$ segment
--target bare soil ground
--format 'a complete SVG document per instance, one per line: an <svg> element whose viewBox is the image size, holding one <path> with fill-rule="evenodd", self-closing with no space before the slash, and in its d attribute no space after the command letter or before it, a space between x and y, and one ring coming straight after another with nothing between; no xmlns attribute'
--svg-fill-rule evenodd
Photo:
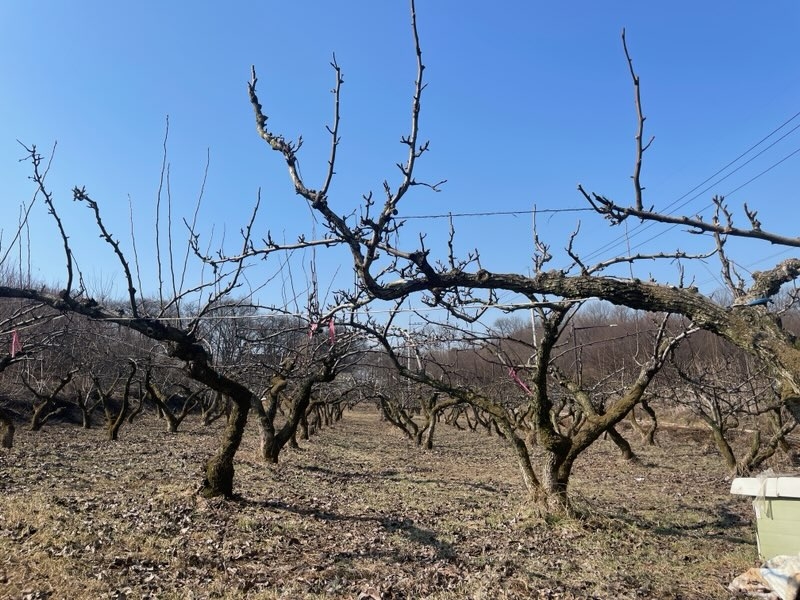
<svg viewBox="0 0 800 600"><path fill-rule="evenodd" d="M198 498L202 462L214 452L222 423L206 428L190 418L171 436L152 414L122 429L119 442L107 442L101 429L86 431L69 424L49 424L37 434L19 429L14 449L0 452L0 598L134 598L373 599L672 598L695 599L728 598L727 585L738 574L757 563L752 508L747 500L729 495L730 481L703 433L685 428L659 432L659 447L643 447L632 432L626 432L642 460L639 465L622 462L610 441L602 441L576 466L572 492L586 518L544 521L532 515L510 450L496 437L441 427L433 452L420 451L367 408L347 412L343 421L317 434L298 451L286 451L279 466L266 466L257 460L255 426L248 432L236 467L237 501Z"/></svg>

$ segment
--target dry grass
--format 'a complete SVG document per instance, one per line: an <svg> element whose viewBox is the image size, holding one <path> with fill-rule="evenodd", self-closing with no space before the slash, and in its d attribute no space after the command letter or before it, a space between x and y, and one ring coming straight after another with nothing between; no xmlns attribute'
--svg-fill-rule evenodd
<svg viewBox="0 0 800 600"><path fill-rule="evenodd" d="M287 451L280 466L269 467L255 460L255 431L250 431L236 465L240 501L205 500L197 496L201 462L215 450L220 425L207 429L190 420L177 435L166 434L152 416L122 430L120 442L105 442L102 431L84 431L72 425L49 425L39 433L19 431L15 448L0 455L0 598L245 598L454 599L549 598L726 598L729 580L757 562L751 510L746 500L728 495L729 483L718 459L690 429L661 434L662 447L637 447L642 464L621 463L611 442L602 442L576 465L573 493L587 517L546 522L530 515L512 454L497 438L442 428L434 452L417 450L371 412L358 409L296 451Z"/></svg>

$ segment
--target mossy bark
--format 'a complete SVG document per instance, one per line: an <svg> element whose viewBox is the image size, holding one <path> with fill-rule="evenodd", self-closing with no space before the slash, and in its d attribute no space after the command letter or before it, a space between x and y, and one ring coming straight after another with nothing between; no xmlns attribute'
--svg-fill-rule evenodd
<svg viewBox="0 0 800 600"><path fill-rule="evenodd" d="M239 400L233 400L219 451L206 464L206 474L201 492L202 496L209 497L223 496L229 498L233 496L234 466L234 457L241 443L250 407L249 397L247 401Z"/></svg>

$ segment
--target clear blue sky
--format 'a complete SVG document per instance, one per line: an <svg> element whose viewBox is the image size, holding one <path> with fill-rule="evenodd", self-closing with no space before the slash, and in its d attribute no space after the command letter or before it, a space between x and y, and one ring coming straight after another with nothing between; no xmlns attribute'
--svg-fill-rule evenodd
<svg viewBox="0 0 800 600"><path fill-rule="evenodd" d="M29 200L33 190L17 139L46 151L58 143L49 182L71 234L78 261L91 285L125 291L111 252L100 245L87 209L73 205L70 189L83 185L100 204L111 230L129 247L128 197L132 201L145 287L154 285L153 223L166 116L170 121L169 153L176 238L184 236L179 218L192 216L208 152L210 171L200 218L204 240L225 238L230 250L260 188L264 201L258 228L290 240L310 229L309 211L292 192L281 160L257 138L245 88L251 64L259 71L261 97L273 128L290 138L303 134L302 170L311 187L319 187L330 143L325 127L331 122L332 53L344 70L340 158L330 200L343 214L355 211L362 195L372 190L380 197L382 180L398 183L396 164L406 155L398 140L407 133L415 67L406 0L215 2L7 1L0 3L0 135L4 244L17 223L19 202ZM763 2L565 2L418 0L417 9L428 85L423 99L422 138L432 141L416 178L448 181L439 195L418 189L401 206L403 215L584 208L576 184L623 201L630 200L636 123L631 84L619 35L624 26L641 81L648 135L656 136L642 175L648 205L668 206L800 111L800 5L794 0ZM480 248L487 269L527 272L532 252L530 215L456 218L458 250ZM735 208L745 201L759 209L763 226L797 236L799 153L729 196ZM567 234L582 220L579 250L588 255L610 240L619 242L594 258L606 258L625 250L621 234L590 213L539 215L540 235L551 244L559 267ZM800 132L794 132L738 172L686 204L685 212L703 211L714 193L728 193L800 148ZM40 204L33 219L31 260L34 276L52 283L62 279L63 262L52 224ZM637 251L691 249L694 242L675 229L657 238L655 228L631 239ZM435 252L442 254L446 220L410 221L404 239L413 242L415 227L426 230ZM746 268L765 268L775 261L773 248L761 247L737 258ZM336 268L334 257L320 260L320 281L325 288ZM699 282L713 287L716 263L710 263ZM674 266L656 272L672 277ZM796 118L781 134L800 123Z"/></svg>

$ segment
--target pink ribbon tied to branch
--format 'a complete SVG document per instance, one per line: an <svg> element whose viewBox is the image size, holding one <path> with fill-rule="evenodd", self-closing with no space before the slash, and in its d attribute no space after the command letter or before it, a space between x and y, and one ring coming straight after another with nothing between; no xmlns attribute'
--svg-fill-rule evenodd
<svg viewBox="0 0 800 600"><path fill-rule="evenodd" d="M11 357L14 358L18 352L22 352L22 346L17 330L13 330L12 334L10 352Z"/></svg>
<svg viewBox="0 0 800 600"><path fill-rule="evenodd" d="M333 318L329 318L328 321L329 341L332 346L335 342L335 322ZM310 327L309 334L309 338L312 338L314 334L318 329L321 323L313 322L311 322Z"/></svg>
<svg viewBox="0 0 800 600"><path fill-rule="evenodd" d="M523 382L513 367L510 367L508 372L513 381L528 394L531 395L532 393L528 386Z"/></svg>

